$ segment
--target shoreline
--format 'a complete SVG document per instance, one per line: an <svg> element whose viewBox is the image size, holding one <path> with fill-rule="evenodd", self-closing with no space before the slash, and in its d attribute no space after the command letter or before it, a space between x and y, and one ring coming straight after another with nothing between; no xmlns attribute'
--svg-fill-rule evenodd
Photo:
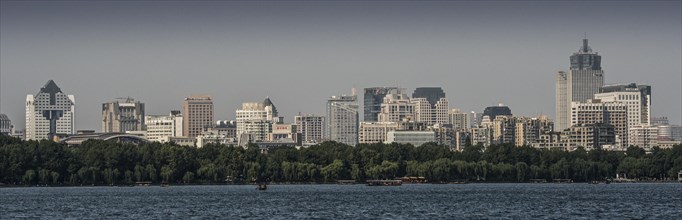
<svg viewBox="0 0 682 220"><path fill-rule="evenodd" d="M574 184L579 185L587 184L592 185L609 185L605 183L575 182L568 183L564 182L548 182L544 183L524 182L468 182L466 183L403 183L403 185L455 185L478 184L517 184L540 185L570 185ZM0 185L0 189L5 188L51 188L74 187L134 187L138 188L153 187L162 187L161 183L156 184L142 185ZM272 186L281 185L365 185L365 182L360 182L351 184L345 183L271 183L267 185L274 185ZM682 184L682 182L676 181L633 181L629 182L612 182L609 184ZM163 187L178 186L255 186L259 184L249 183L247 184L170 184Z"/></svg>

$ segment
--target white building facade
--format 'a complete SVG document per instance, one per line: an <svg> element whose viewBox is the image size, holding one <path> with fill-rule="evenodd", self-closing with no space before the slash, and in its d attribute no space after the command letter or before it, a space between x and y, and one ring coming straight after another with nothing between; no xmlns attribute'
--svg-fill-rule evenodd
<svg viewBox="0 0 682 220"><path fill-rule="evenodd" d="M26 97L26 127L25 134L26 140L34 140L49 139L58 134L74 134L76 130L75 127L75 97L72 95L68 95L62 92L60 88L50 79L40 90L35 96L30 94Z"/></svg>
<svg viewBox="0 0 682 220"><path fill-rule="evenodd" d="M633 91L631 92L621 92L599 93L594 95L595 99L598 99L605 103L613 102L617 102L626 105L627 109L627 119L629 127L633 127L641 125L649 125L648 123L650 116L646 116L645 120L643 120L642 112L643 106L649 106L642 102L641 93L638 91ZM647 112L651 112L647 108Z"/></svg>
<svg viewBox="0 0 682 220"><path fill-rule="evenodd" d="M415 105L415 118L417 122L423 122L428 125L441 124L445 124L449 123L448 110L449 112L449 103L447 98L440 98L435 104L431 104L426 98L412 98L411 100Z"/></svg>
<svg viewBox="0 0 682 220"><path fill-rule="evenodd" d="M166 142L168 139L168 137L183 137L183 117L178 110L177 112L172 112L168 115L147 115L144 120L147 132L145 138L150 141L161 142Z"/></svg>
<svg viewBox="0 0 682 220"><path fill-rule="evenodd" d="M364 144L378 143L382 143L386 141L388 132L398 130L399 124L395 122L361 122L359 130L359 143Z"/></svg>
<svg viewBox="0 0 682 220"><path fill-rule="evenodd" d="M412 144L413 146L418 147L426 143L435 142L436 138L435 132L431 131L389 131L387 134L387 138L385 142L386 143Z"/></svg>
<svg viewBox="0 0 682 220"><path fill-rule="evenodd" d="M242 103L242 107L236 111L236 121L237 125L236 134L240 143L244 143L258 141L263 141L267 140L267 135L272 131L272 124L279 123L283 120L279 117L275 106L268 97L262 102L252 102Z"/></svg>
<svg viewBox="0 0 682 220"><path fill-rule="evenodd" d="M628 134L629 141L629 145L636 146L643 148L648 151L652 149L653 147L658 146L658 128L653 126L645 125L637 125L629 128L629 136Z"/></svg>
<svg viewBox="0 0 682 220"><path fill-rule="evenodd" d="M622 148L626 148L628 146L628 123L627 104L616 102L602 102L599 100L587 100L589 101L584 103L576 102L571 103L571 126L579 126L601 124L606 124L611 125L615 128L616 141L616 145Z"/></svg>
<svg viewBox="0 0 682 220"><path fill-rule="evenodd" d="M399 91L393 91L384 97L383 102L381 105L380 112L378 115L378 121L383 122L400 122L404 120L409 121L415 121L415 103L411 102L411 101L407 94L402 93Z"/></svg>

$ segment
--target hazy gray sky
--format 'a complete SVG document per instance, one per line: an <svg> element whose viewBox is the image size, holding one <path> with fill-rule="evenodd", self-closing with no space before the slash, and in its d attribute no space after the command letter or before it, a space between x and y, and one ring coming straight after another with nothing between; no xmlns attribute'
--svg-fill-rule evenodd
<svg viewBox="0 0 682 220"><path fill-rule="evenodd" d="M442 86L449 98L451 107L480 112L485 107L501 102L510 106L514 114L530 116L541 114L554 115L554 76L557 71L568 69L570 55L580 47L583 33L587 32L591 47L601 55L607 84L637 82L652 85L653 114L667 116L678 125L682 117L682 5L681 1L637 2L591 1L525 2L268 2L183 2L179 1L117 2L22 2L0 2L0 111L8 115L18 128L24 128L25 94L35 94L47 80L54 79L64 92L76 95L77 129L101 129L101 104L117 97L131 96L145 102L147 114L164 114L173 109L180 109L182 98L192 94L209 94L214 97L216 119L234 119L235 111L244 101L261 101L269 95L288 123L297 112L324 114L326 97L350 92L351 87L392 86L397 85L411 90L423 86Z"/></svg>

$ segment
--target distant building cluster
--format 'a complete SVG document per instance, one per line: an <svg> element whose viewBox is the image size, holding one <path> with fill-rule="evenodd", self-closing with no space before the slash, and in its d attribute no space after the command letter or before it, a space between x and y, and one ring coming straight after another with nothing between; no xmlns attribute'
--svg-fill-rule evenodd
<svg viewBox="0 0 682 220"><path fill-rule="evenodd" d="M88 139L115 140L129 143L152 142L172 142L182 145L202 147L208 144L220 144L240 146L255 144L263 148L282 146L308 147L328 140L350 145L380 143L400 143L418 146L428 143L435 143L458 151L473 145L512 144L516 146L530 146L538 148L556 148L573 151L579 147L589 149L625 150L629 146L638 146L648 150L656 146L665 148L682 142L682 126L669 124L666 117L651 116L652 97L651 86L632 83L607 85L601 65L601 57L589 47L588 40L584 38L582 47L570 56L570 68L566 71L560 71L555 75L556 122L544 115L528 117L513 114L510 108L502 104L487 107L481 111L467 111L450 107L446 94L441 87L418 87L409 95L406 88L394 87L378 87L364 88L362 120L356 89L352 88L351 95L331 95L326 102L326 113L322 115L298 113L289 124L281 116L272 100L268 96L261 102L245 102L235 112L235 120L215 120L213 98L208 95L189 96L182 100L182 108L162 115L146 115L144 103L131 97L121 98L102 104L101 131L76 131L75 97L63 92L51 79L35 94L28 94L26 100L26 130L16 130L7 116L0 113L0 133L30 140L47 139L77 145Z"/></svg>
<svg viewBox="0 0 682 220"><path fill-rule="evenodd" d="M648 150L656 146L663 147L668 147L678 143L682 140L658 135L659 130L666 130L667 126L660 123L652 123L651 108L651 85L639 85L635 83L605 85L605 75L601 65L601 57L589 47L588 40L584 38L582 47L569 58L571 63L569 72L559 71L556 76L556 111L557 123L556 130L560 133L553 135L555 138L539 145L543 147L560 147L570 149L578 147L584 147L588 149L600 148L614 150L624 150L630 146L638 146Z"/></svg>

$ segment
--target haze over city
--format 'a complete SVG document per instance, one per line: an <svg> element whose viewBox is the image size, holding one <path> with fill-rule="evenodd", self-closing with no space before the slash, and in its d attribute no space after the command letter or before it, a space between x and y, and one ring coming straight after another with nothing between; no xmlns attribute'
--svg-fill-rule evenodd
<svg viewBox="0 0 682 220"><path fill-rule="evenodd" d="M223 0L117 1L107 0L0 0L0 219L197 219L490 219L676 219L682 216L682 39L682 1L491 0L405 0L263 1Z"/></svg>
<svg viewBox="0 0 682 220"><path fill-rule="evenodd" d="M591 48L601 55L606 84L634 83L652 85L652 116L667 116L673 124L680 124L682 117L682 23L681 2L664 1L652 2L393 2L206 2L30 2L2 1L0 12L0 112L7 114L18 129L23 128L26 94L36 94L47 80L53 79L63 91L76 97L77 129L99 130L101 121L101 104L119 97L132 97L145 103L147 114L165 114L180 107L183 98L193 94L209 94L215 99L215 119L234 119L236 110L242 102L261 101L268 95L288 123L297 112L323 114L328 96L351 93L351 87L398 86L412 90L416 87L441 86L447 94L451 108L480 112L487 106L503 103L509 106L514 114L532 116L545 113L554 119L555 72L569 69L569 55L579 50L586 32Z"/></svg>

